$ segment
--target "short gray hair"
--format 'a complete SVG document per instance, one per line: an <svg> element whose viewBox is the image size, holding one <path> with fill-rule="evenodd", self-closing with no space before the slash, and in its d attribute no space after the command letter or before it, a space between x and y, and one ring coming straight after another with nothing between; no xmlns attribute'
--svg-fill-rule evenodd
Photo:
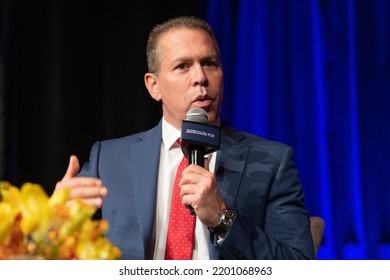
<svg viewBox="0 0 390 280"><path fill-rule="evenodd" d="M182 28L193 29L199 29L203 30L209 34L211 38L218 57L220 60L220 50L217 41L210 25L205 21L199 18L192 16L184 16L180 17L174 18L162 23L157 25L151 30L147 43L146 54L147 58L148 72L153 73L158 73L160 65L160 52L158 43L161 35L167 32L172 29L178 29Z"/></svg>

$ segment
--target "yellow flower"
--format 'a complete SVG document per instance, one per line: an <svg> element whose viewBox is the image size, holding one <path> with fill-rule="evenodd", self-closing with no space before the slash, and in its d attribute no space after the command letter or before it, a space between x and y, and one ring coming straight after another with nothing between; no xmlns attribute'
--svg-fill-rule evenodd
<svg viewBox="0 0 390 280"><path fill-rule="evenodd" d="M102 237L102 233L108 229L108 223L104 220L99 221L95 221L87 220L83 225L80 235L79 243L77 247L76 252L78 258L83 260L96 259L118 259L121 253L118 248L114 246L106 239Z"/></svg>
<svg viewBox="0 0 390 280"><path fill-rule="evenodd" d="M75 199L68 203L69 194L70 190L65 188L49 197L40 185L31 183L26 183L19 189L7 183L0 182L0 259L6 259L15 254L25 253L34 257L41 257L47 259L117 259L121 256L120 250L103 237L108 228L108 224L106 220L93 221L91 218L96 209L79 199Z"/></svg>
<svg viewBox="0 0 390 280"><path fill-rule="evenodd" d="M0 244L4 244L4 245L8 246L11 240L12 233L13 231L13 227L15 220L16 216L18 215L18 211L12 207L9 203L0 203Z"/></svg>
<svg viewBox="0 0 390 280"><path fill-rule="evenodd" d="M23 220L22 218L21 226L22 232L26 235L31 234L33 238L36 242L41 242L45 237L48 230L50 226L51 220L51 214L50 209L48 203L49 197L39 185L30 183L25 183L21 188L21 193L23 201L22 212Z"/></svg>
<svg viewBox="0 0 390 280"><path fill-rule="evenodd" d="M48 197L41 187L38 185L30 183L25 183L22 187L20 191L15 187L11 186L3 191L3 201L7 202L11 205L17 210L21 212L23 218L21 222L21 228L24 235L27 235L31 233L39 227L47 224L49 217L47 217L48 213L47 205Z"/></svg>
<svg viewBox="0 0 390 280"><path fill-rule="evenodd" d="M1 193L2 201L5 202L9 203L12 207L17 208L19 208L19 206L22 202L22 198L19 189L14 186L4 183L0 184L2 185Z"/></svg>
<svg viewBox="0 0 390 280"><path fill-rule="evenodd" d="M59 205L62 206L64 206L68 199L70 194L70 189L66 188L64 188L59 191L55 192L49 199L49 206L51 207L55 207Z"/></svg>
<svg viewBox="0 0 390 280"><path fill-rule="evenodd" d="M94 213L96 209L93 207L84 203L79 199L75 199L70 203L69 208L69 215L65 222L61 225L59 233L59 238L62 239L69 235L73 234L77 230L81 228L84 222L91 218Z"/></svg>

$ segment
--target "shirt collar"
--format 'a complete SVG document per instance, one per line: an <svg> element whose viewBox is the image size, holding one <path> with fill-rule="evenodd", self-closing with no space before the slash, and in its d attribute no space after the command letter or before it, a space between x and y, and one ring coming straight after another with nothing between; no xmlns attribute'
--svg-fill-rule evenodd
<svg viewBox="0 0 390 280"><path fill-rule="evenodd" d="M167 151L168 150L169 150L176 147L179 147L179 145L177 142L177 141L181 136L181 132L175 128L175 127L170 124L163 118L162 119L162 140Z"/></svg>

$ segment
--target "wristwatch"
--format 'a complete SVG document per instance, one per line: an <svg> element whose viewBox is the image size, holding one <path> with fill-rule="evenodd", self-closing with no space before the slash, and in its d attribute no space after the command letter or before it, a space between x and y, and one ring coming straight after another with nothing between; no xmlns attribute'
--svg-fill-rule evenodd
<svg viewBox="0 0 390 280"><path fill-rule="evenodd" d="M207 228L213 233L218 235L219 234L226 233L231 227L233 223L236 216L236 212L235 211L231 209L226 209L228 210L222 210L220 213L220 218L219 223L217 226L210 228L211 227Z"/></svg>

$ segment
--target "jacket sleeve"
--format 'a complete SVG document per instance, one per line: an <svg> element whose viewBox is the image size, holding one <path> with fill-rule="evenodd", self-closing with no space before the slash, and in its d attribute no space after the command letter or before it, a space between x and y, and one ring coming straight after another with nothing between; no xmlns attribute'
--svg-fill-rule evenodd
<svg viewBox="0 0 390 280"><path fill-rule="evenodd" d="M253 203L240 208L239 204L232 207L237 213L236 217L232 226L222 241L216 242L217 238L212 234L210 236L211 240L223 259L314 259L314 250L310 227L310 220L309 215L303 201L304 196L297 169L292 159L292 149L286 146L282 155L279 165L273 168L274 172L263 172L263 177L269 177L266 184L258 184L259 188L267 189L263 193L263 200L258 203ZM254 173L254 166L262 166L257 163L250 168L246 167L240 189L241 192L247 189L245 184L249 184L252 186L257 183L252 181L251 174Z"/></svg>
<svg viewBox="0 0 390 280"><path fill-rule="evenodd" d="M78 176L99 178L98 166L98 162L100 150L100 142L95 142L91 149L89 160L83 166L78 175ZM100 219L102 218L102 214L101 209L97 209L93 216L93 219Z"/></svg>

